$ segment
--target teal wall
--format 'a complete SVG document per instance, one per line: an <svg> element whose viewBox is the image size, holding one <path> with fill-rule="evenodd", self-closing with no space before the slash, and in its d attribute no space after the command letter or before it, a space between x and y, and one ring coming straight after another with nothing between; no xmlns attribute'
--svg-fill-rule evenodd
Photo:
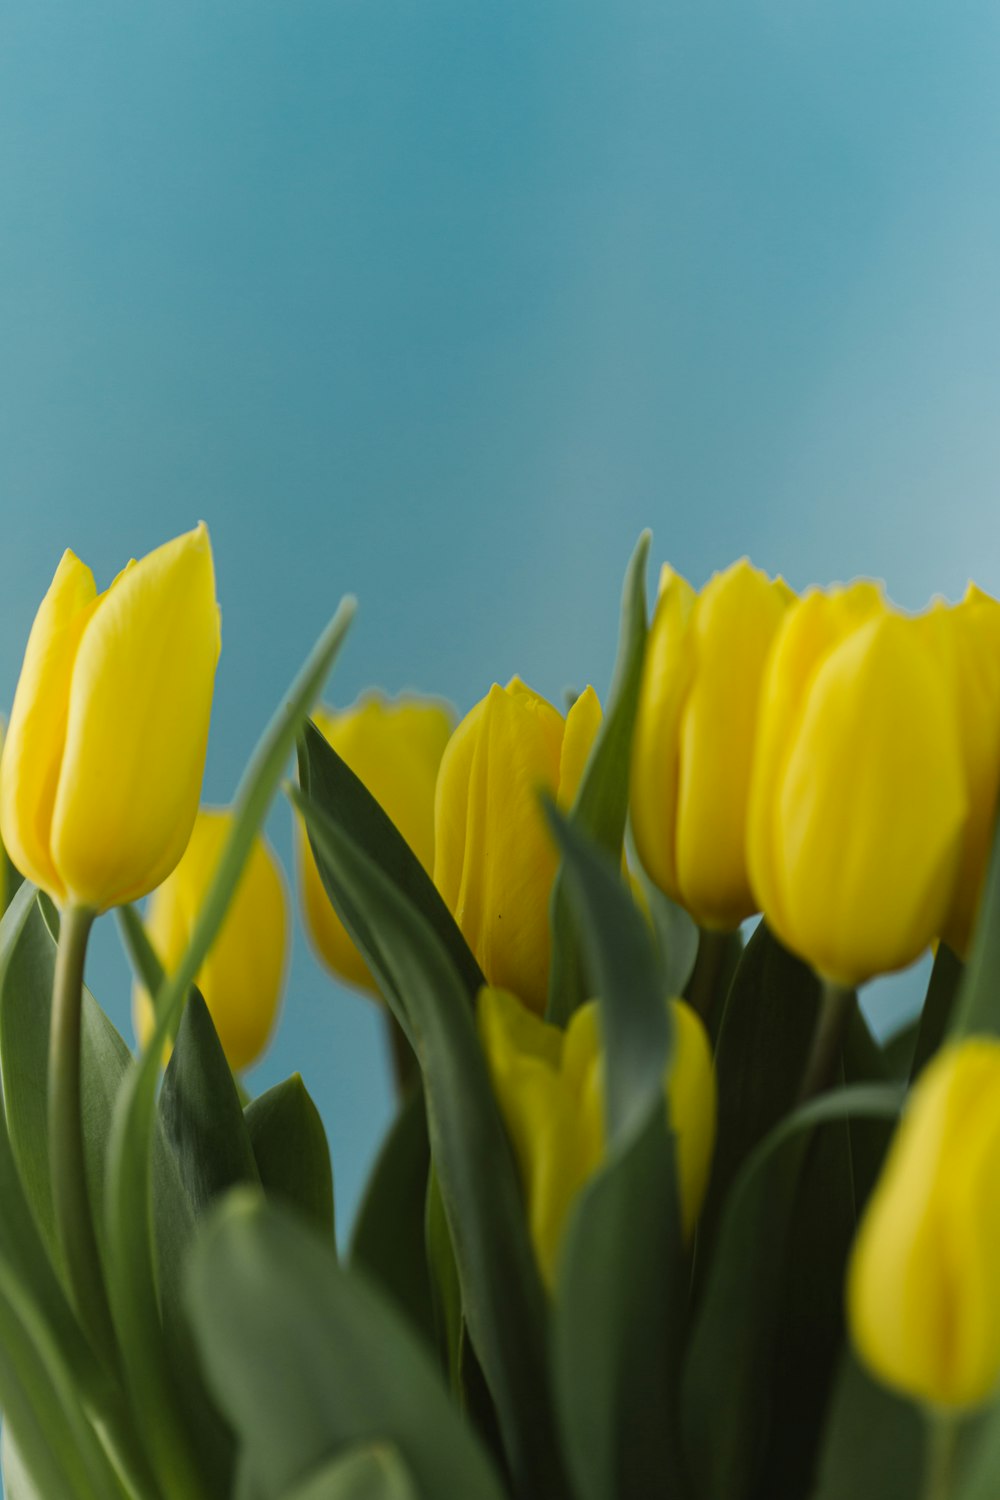
<svg viewBox="0 0 1000 1500"><path fill-rule="evenodd" d="M743 551L796 584L875 572L907 606L963 589L968 573L1000 592L1000 299L999 11L991 4L860 3L495 0L120 0L7 0L0 30L0 702L9 703L33 610L64 545L72 544L106 582L125 559L205 517L216 548L225 633L205 793L225 801L268 713L342 591L357 591L362 613L330 692L341 703L370 683L440 692L464 708L515 670L546 692L609 677L621 570L639 528L653 526L656 551L698 581ZM390 1103L376 1010L327 981L298 935L284 1024L256 1085L300 1068L322 1107L333 1145L342 1216L349 1217ZM90 977L108 1010L127 1027L127 983L111 922L95 945ZM270 829L287 860L290 819L280 807ZM906 980L882 1004L906 1003Z"/></svg>

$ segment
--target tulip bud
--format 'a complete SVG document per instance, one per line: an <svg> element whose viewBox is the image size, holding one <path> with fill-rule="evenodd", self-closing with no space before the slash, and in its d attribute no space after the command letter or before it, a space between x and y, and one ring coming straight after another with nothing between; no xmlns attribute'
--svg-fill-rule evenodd
<svg viewBox="0 0 1000 1500"><path fill-rule="evenodd" d="M956 713L970 803L953 897L940 936L964 959L975 924L995 827L1000 779L1000 603L970 585L964 600L955 607L936 606L926 617L932 637L944 652L953 675L957 699Z"/></svg>
<svg viewBox="0 0 1000 1500"><path fill-rule="evenodd" d="M746 865L746 817L760 685L767 655L793 593L780 578L772 581L744 558L713 578L698 596L680 576L665 566L648 641L633 746L631 789L631 819L637 850L650 877L705 928L734 929L757 909Z"/></svg>
<svg viewBox="0 0 1000 1500"><path fill-rule="evenodd" d="M231 1068L237 1072L250 1066L265 1049L275 1023L285 979L288 945L288 915L284 879L275 855L262 835L256 837L219 933L194 980L205 1001ZM201 809L186 850L176 868L151 898L146 924L148 936L167 974L174 971L187 947L192 929L213 879L234 822L229 810ZM145 1046L153 1029L153 1007L147 991L138 984L133 991L133 1020L140 1043Z"/></svg>
<svg viewBox="0 0 1000 1500"><path fill-rule="evenodd" d="M442 759L435 808L435 881L490 984L513 990L538 1014L546 1005L550 953L549 898L558 863L557 851L544 817L539 794L549 791L563 808L573 803L602 714L595 691L589 687L574 703L565 720L553 706L515 677L505 688L495 685L458 726Z"/></svg>
<svg viewBox="0 0 1000 1500"><path fill-rule="evenodd" d="M453 725L450 710L440 701L408 694L392 700L375 694L363 697L355 707L339 712L321 709L312 715L319 731L387 813L427 872L432 871L434 844L434 794L438 771ZM298 865L301 897L308 932L315 949L334 974L347 983L376 993L377 985L326 895L301 818L298 822Z"/></svg>
<svg viewBox="0 0 1000 1500"><path fill-rule="evenodd" d="M880 1380L916 1400L938 1408L964 1408L984 1402L994 1394L1000 1377L1000 1299L997 1295L996 1268L1000 1260L1000 1219L995 1210L1000 1158L1000 1041L978 1037L944 1048L925 1069L914 1088L879 1181L860 1226L847 1274L847 1309L852 1338L860 1358Z"/></svg>
<svg viewBox="0 0 1000 1500"><path fill-rule="evenodd" d="M478 1024L494 1090L516 1156L526 1198L530 1232L545 1283L550 1289L555 1283L559 1254L570 1208L579 1191L598 1168L605 1154L604 1088L598 1005L593 1000L576 1009L565 1031L542 1021L511 994L499 989L483 989L478 997ZM667 1113L675 1144L682 1224L686 1239L691 1238L705 1194L715 1136L716 1086L710 1047L705 1029L694 1011L681 1000L671 1000L674 1048L665 1081Z"/></svg>
<svg viewBox="0 0 1000 1500"><path fill-rule="evenodd" d="M203 525L130 564L100 596L90 570L70 551L65 552L32 626L16 691L0 773L0 833L16 867L59 902L99 911L139 898L163 881L184 852L198 808L220 636L212 555L207 531Z"/></svg>
<svg viewBox="0 0 1000 1500"><path fill-rule="evenodd" d="M850 987L878 973L898 969L915 960L941 930L950 905L969 803L952 678L922 619L905 618L889 607L874 584L860 583L828 593L813 590L789 611L772 651L762 691L748 824L748 858L752 883L768 923L785 944L832 984Z"/></svg>

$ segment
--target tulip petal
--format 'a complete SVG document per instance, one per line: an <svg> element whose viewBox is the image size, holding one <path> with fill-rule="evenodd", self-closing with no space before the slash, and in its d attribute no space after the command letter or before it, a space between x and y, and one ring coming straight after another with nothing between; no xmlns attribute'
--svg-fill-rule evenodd
<svg viewBox="0 0 1000 1500"><path fill-rule="evenodd" d="M69 550L65 551L31 628L4 746L0 779L0 826L4 843L17 869L60 901L67 893L50 851L51 828L65 746L71 680L80 640L98 598L92 572Z"/></svg>

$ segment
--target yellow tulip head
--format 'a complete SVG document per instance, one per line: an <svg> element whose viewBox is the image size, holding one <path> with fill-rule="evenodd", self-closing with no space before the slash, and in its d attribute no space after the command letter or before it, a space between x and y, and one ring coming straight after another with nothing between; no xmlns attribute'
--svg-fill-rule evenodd
<svg viewBox="0 0 1000 1500"><path fill-rule="evenodd" d="M879 1182L861 1223L848 1270L847 1301L850 1330L860 1358L880 1380L914 1399L937 1408L971 1407L991 1398L1000 1379L1000 1301L995 1273L1000 1260L1000 1219L996 1187L1000 1170L1000 1041L974 1037L946 1048L928 1065L914 1089Z"/></svg>
<svg viewBox="0 0 1000 1500"><path fill-rule="evenodd" d="M202 525L129 565L100 596L90 570L70 551L65 552L32 626L13 705L0 774L0 833L16 867L58 901L100 911L141 897L164 880L184 852L198 808L220 636L213 563L207 529Z"/></svg>
<svg viewBox="0 0 1000 1500"><path fill-rule="evenodd" d="M288 914L284 878L273 851L262 836L257 835L222 926L196 978L231 1068L237 1072L250 1066L264 1050L274 1027L284 986L288 949ZM183 955L232 828L233 816L228 810L204 809L198 813L188 846L176 868L152 896L147 917L147 933L167 974L175 969ZM153 1028L152 1003L146 991L138 985L133 989L133 1014L137 1036L144 1046Z"/></svg>
<svg viewBox="0 0 1000 1500"><path fill-rule="evenodd" d="M457 727L442 760L436 795L434 879L490 984L515 991L538 1014L545 1009L550 953L549 898L559 859L540 802L540 793L548 791L565 808L575 797L602 716L596 693L590 687L575 701L565 720L552 705L515 678L504 688L496 685Z"/></svg>
<svg viewBox="0 0 1000 1500"><path fill-rule="evenodd" d="M784 943L827 979L847 987L914 961L940 931L950 902L969 802L951 676L922 619L906 618L888 606L875 584L860 583L827 593L813 590L790 610L774 643L763 685L748 820L748 857L752 883L767 921Z"/></svg>
<svg viewBox="0 0 1000 1500"><path fill-rule="evenodd" d="M494 1090L515 1153L525 1195L531 1237L545 1284L553 1288L569 1211L579 1191L599 1167L605 1152L604 1081L597 1001L587 1002L574 1013L565 1031L544 1022L509 992L487 987L478 995L478 1024ZM705 1195L715 1137L716 1085L709 1041L700 1020L686 1003L673 999L674 1053L664 1085L669 1123L674 1134L683 1227L687 1239L691 1237Z"/></svg>
<svg viewBox="0 0 1000 1500"><path fill-rule="evenodd" d="M434 854L434 795L438 769L453 726L451 711L438 700L408 694L392 700L372 693L345 711L318 710L312 715L318 729L387 813L425 869L432 871ZM344 982L375 993L378 987L326 895L301 819L298 823L298 865L301 896L307 929L313 946L330 970Z"/></svg>
<svg viewBox="0 0 1000 1500"><path fill-rule="evenodd" d="M743 559L712 578L700 595L667 566L664 570L648 641L633 747L630 814L637 850L650 877L705 928L732 929L757 909L746 866L746 817L760 683L771 644L793 595L781 579L772 580Z"/></svg>
<svg viewBox="0 0 1000 1500"><path fill-rule="evenodd" d="M942 651L953 676L956 694L956 718L964 760L969 803L955 889L940 935L962 958L966 956L976 919L995 827L1000 779L1000 603L971 585L963 601L955 607L933 607L926 618L931 637Z"/></svg>

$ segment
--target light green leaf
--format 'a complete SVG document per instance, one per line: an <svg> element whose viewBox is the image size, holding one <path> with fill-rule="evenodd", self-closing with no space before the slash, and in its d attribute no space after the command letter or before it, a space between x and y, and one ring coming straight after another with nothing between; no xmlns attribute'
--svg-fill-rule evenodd
<svg viewBox="0 0 1000 1500"><path fill-rule="evenodd" d="M971 1034L1000 1035L1000 821L995 830L988 874L968 959L950 1015L949 1031L953 1038L960 1039Z"/></svg>
<svg viewBox="0 0 1000 1500"><path fill-rule="evenodd" d="M111 1272L109 1281L112 1309L139 1423L166 1486L189 1500L214 1500L193 1451L180 1399L166 1357L159 1315L150 1206L156 1089L163 1045L176 1026L185 998L221 926L247 858L306 717L317 698L353 616L353 603L346 600L315 646L255 750L233 801L233 826L185 952L175 972L163 982L156 996L156 1026L145 1052L126 1076L116 1106L108 1155L109 1166L105 1208Z"/></svg>
<svg viewBox="0 0 1000 1500"><path fill-rule="evenodd" d="M645 578L651 533L645 530L640 537L626 571L622 601L618 653L606 711L570 812L570 821L586 836L620 863L628 809L632 737L637 710L648 626ZM582 959L581 935L564 887L564 873L560 869L554 881L550 903L552 953L547 1014L549 1020L564 1026L573 1012L587 996Z"/></svg>
<svg viewBox="0 0 1000 1500"><path fill-rule="evenodd" d="M238 1430L261 1500L278 1500L345 1447L378 1439L395 1446L424 1498L459 1496L464 1500L502 1500L503 1490L478 1442L451 1403L432 1360L403 1317L359 1273L341 1270L332 1249L300 1220L246 1191L234 1193L211 1220L195 1247L188 1280L189 1303L208 1376L217 1397Z"/></svg>
<svg viewBox="0 0 1000 1500"><path fill-rule="evenodd" d="M421 1500L402 1461L394 1449L385 1445L363 1447L334 1460L286 1495L282 1500Z"/></svg>

